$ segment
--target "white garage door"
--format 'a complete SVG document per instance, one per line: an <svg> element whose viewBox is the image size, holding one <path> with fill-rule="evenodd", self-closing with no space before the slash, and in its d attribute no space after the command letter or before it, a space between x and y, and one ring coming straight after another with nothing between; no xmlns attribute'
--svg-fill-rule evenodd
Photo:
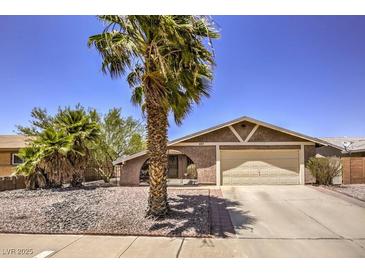
<svg viewBox="0 0 365 274"><path fill-rule="evenodd" d="M221 176L223 185L234 185L257 184L299 184L299 150L221 150Z"/></svg>

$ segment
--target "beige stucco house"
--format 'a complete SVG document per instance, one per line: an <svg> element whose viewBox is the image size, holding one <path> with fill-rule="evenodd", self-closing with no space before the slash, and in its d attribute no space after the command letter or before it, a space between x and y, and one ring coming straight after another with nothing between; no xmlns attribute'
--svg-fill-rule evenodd
<svg viewBox="0 0 365 274"><path fill-rule="evenodd" d="M316 148L329 146L341 152L342 148L328 142L245 116L180 138L168 143L169 154L168 173L169 180L196 180L199 184L230 185L261 184L298 184L313 183L313 178L305 167L305 162L311 157L316 155ZM146 150L133 155L121 157L114 162L120 169L120 185L139 185L144 183L148 164L148 158ZM197 172L196 178L188 178L187 169L190 164L195 164Z"/></svg>
<svg viewBox="0 0 365 274"><path fill-rule="evenodd" d="M23 161L18 157L17 158L17 154L20 148L26 147L26 141L27 137L19 135L0 135L0 176L10 176L15 170L16 166Z"/></svg>

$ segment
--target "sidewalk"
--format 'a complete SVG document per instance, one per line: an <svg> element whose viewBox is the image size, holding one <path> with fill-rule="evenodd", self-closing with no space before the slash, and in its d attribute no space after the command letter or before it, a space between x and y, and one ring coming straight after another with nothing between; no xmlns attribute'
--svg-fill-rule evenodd
<svg viewBox="0 0 365 274"><path fill-rule="evenodd" d="M0 234L0 257L4 258L19 257L17 258L36 257L40 258L50 257L85 258L89 257L96 258L109 257L134 258L139 257L145 258L162 257L166 258L213 257L233 258L260 257L365 257L365 240L355 242L351 240L341 239L272 239L204 238L179 238L157 237L113 236L64 235L42 235L8 234Z"/></svg>

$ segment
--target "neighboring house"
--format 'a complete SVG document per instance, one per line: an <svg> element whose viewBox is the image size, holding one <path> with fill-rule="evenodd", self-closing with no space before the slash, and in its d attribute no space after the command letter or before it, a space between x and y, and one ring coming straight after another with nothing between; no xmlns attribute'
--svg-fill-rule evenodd
<svg viewBox="0 0 365 274"><path fill-rule="evenodd" d="M365 157L365 137L323 137L325 138L321 138L321 139L326 141L343 149L342 154L338 156L344 156L361 157Z"/></svg>
<svg viewBox="0 0 365 274"><path fill-rule="evenodd" d="M15 171L16 165L17 165L23 162L17 155L20 148L26 147L26 141L27 137L19 135L0 135L0 176L9 176Z"/></svg>
<svg viewBox="0 0 365 274"><path fill-rule="evenodd" d="M188 165L195 164L197 171L197 181L201 184L232 185L259 184L298 184L313 183L314 179L305 167L305 162L311 157L316 155L316 148L329 146L340 153L342 148L326 141L312 137L267 123L245 116L169 142L168 147L168 179L186 179ZM132 155L119 158L113 163L120 168L120 185L138 185L144 182L148 165L148 157L145 150Z"/></svg>
<svg viewBox="0 0 365 274"><path fill-rule="evenodd" d="M345 184L354 184L365 183L365 137L327 137L322 139L338 147L342 147L343 151L339 151L331 147L322 147L317 149L317 153L323 156L334 156L341 157L342 166L343 166L342 182Z"/></svg>

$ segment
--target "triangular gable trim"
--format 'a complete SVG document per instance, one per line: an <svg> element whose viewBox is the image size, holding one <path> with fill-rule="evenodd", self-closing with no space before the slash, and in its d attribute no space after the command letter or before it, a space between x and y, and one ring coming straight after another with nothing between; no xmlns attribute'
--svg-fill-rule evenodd
<svg viewBox="0 0 365 274"><path fill-rule="evenodd" d="M309 136L293 131L268 123L246 116L244 116L221 124L216 126L187 135L168 142L168 146L172 146L177 144L199 136L233 125L242 122L246 121L257 125L265 127L285 133L300 138L319 144L326 146L331 146L336 148L342 150L342 148L320 139ZM119 164L132 159L142 156L148 152L146 150L127 156L123 156L114 161L113 164ZM241 142L237 142L237 145L244 144Z"/></svg>

